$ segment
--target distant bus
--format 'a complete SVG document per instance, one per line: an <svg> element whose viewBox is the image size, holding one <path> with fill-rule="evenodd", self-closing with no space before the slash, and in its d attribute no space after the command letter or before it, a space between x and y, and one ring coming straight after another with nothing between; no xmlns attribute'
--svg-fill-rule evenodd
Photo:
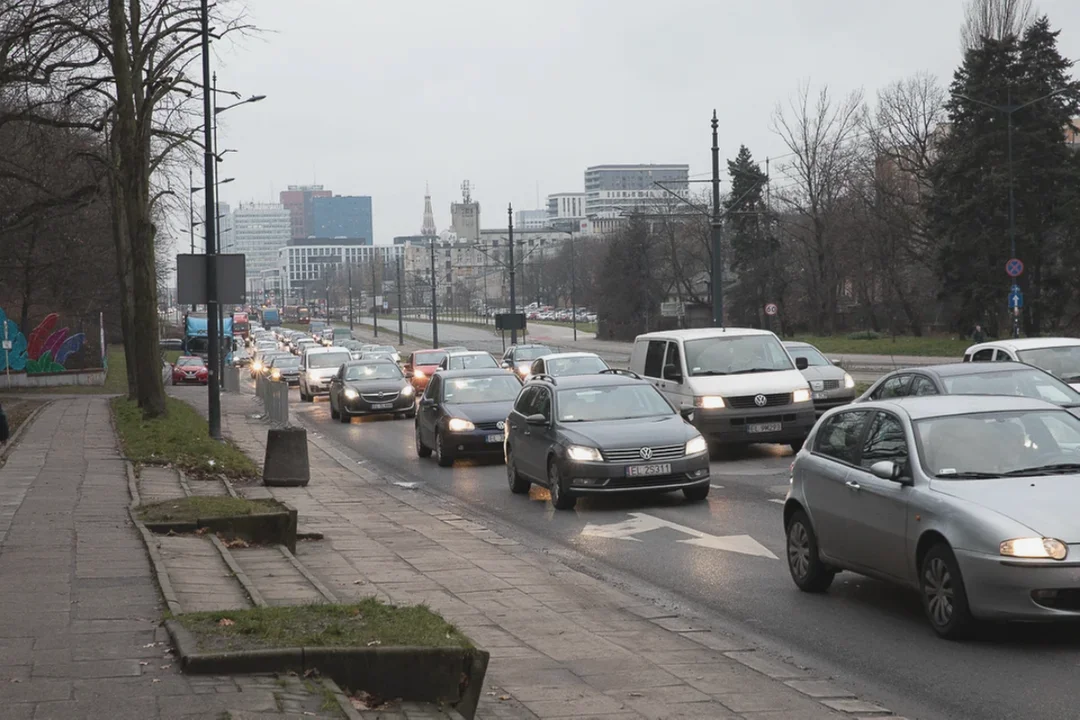
<svg viewBox="0 0 1080 720"><path fill-rule="evenodd" d="M282 318L284 322L293 323L298 322L298 306L292 305L285 305L282 310Z"/></svg>
<svg viewBox="0 0 1080 720"><path fill-rule="evenodd" d="M311 317L309 308L305 306L301 306L297 308L297 322L301 324L305 324L310 322Z"/></svg>
<svg viewBox="0 0 1080 720"><path fill-rule="evenodd" d="M246 341L249 338L250 330L248 315L246 312L233 312L233 337L239 337Z"/></svg>
<svg viewBox="0 0 1080 720"><path fill-rule="evenodd" d="M277 308L268 307L262 309L261 314L263 327L269 328L281 325L281 319Z"/></svg>

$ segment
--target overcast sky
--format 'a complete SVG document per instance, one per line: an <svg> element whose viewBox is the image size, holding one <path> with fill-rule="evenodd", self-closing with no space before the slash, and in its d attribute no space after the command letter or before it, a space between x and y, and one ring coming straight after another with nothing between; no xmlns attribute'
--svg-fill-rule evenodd
<svg viewBox="0 0 1080 720"><path fill-rule="evenodd" d="M583 170L590 165L612 163L689 163L691 175L708 176L711 114L719 110L721 158L729 158L745 143L759 160L786 152L771 128L771 114L806 81L815 89L826 83L839 97L861 87L871 99L878 89L925 69L947 83L960 59L959 36L964 0L545 0L247 0L251 20L265 32L256 37L218 44L218 87L268 96L265 101L220 114L220 149L237 148L221 166L221 176L237 178L220 189L222 202L274 201L287 185L318 183L340 195L372 195L375 241L380 244L420 231L425 183L430 183L438 229L449 225L449 203L459 198L461 182L468 178L481 205L482 227L504 227L507 203L520 210L540 207L548 193L583 190ZM1080 58L1080 0L1036 0L1061 34L1060 47L1067 57Z"/></svg>

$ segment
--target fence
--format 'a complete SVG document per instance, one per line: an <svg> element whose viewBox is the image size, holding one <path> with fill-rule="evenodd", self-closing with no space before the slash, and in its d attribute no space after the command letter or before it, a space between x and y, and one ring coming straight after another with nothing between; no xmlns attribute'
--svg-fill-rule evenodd
<svg viewBox="0 0 1080 720"><path fill-rule="evenodd" d="M289 425L289 397L288 386L286 382L270 380L259 374L256 378L256 396L262 401L265 413L264 414L273 424L285 426Z"/></svg>

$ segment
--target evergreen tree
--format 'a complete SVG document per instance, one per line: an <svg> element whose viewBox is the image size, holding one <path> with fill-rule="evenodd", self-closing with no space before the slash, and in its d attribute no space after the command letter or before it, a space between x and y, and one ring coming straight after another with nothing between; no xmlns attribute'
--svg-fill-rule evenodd
<svg viewBox="0 0 1080 720"><path fill-rule="evenodd" d="M1009 195L1009 113L1004 109L1012 107L1012 185L1015 198L1016 255L1025 262L1025 272L1018 283L1025 292L1024 327L1032 335L1058 320L1050 305L1060 309L1075 295L1070 284L1062 282L1070 270L1066 240L1071 233L1073 204L1066 191L1074 193L1080 178L1077 161L1065 143L1065 130L1080 107L1080 94L1067 73L1072 64L1057 52L1057 33L1050 30L1049 20L1043 16L1026 30L1022 40L1010 35L1000 40L988 39L966 52L963 63L954 76L948 110L951 123L940 144L939 155L931 174L933 196L929 210L930 227L941 242L942 294L955 310L954 322L963 331L980 322L994 333L1008 333L1007 298L1010 283L1004 268L1010 254ZM1060 89L1061 94L1043 97Z"/></svg>
<svg viewBox="0 0 1080 720"><path fill-rule="evenodd" d="M767 177L746 146L741 146L735 159L727 162L732 191L724 204L727 215L727 230L731 256L729 260L730 269L737 277L737 283L729 294L728 314L733 324L761 327L765 318L763 309L767 303L780 301L774 294L778 286L777 261L778 242L771 231L771 219L764 198Z"/></svg>

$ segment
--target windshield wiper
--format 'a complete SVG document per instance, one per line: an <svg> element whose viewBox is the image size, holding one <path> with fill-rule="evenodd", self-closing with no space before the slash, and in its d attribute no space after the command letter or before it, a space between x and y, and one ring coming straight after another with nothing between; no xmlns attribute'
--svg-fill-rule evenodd
<svg viewBox="0 0 1080 720"><path fill-rule="evenodd" d="M741 370L735 371L729 374L747 374L765 372L772 372L776 370L775 368L750 368Z"/></svg>
<svg viewBox="0 0 1080 720"><path fill-rule="evenodd" d="M691 373L694 376L719 376L728 375L729 373L723 371L711 370L706 370L704 371L699 371Z"/></svg>
<svg viewBox="0 0 1080 720"><path fill-rule="evenodd" d="M1050 473L1075 473L1080 472L1080 463L1056 463L1019 469L1007 472L1004 476L1017 476L1036 475Z"/></svg>
<svg viewBox="0 0 1080 720"><path fill-rule="evenodd" d="M1003 477L1003 475L998 473L971 471L964 471L966 472L940 473L934 477L945 480L954 479L994 479Z"/></svg>

